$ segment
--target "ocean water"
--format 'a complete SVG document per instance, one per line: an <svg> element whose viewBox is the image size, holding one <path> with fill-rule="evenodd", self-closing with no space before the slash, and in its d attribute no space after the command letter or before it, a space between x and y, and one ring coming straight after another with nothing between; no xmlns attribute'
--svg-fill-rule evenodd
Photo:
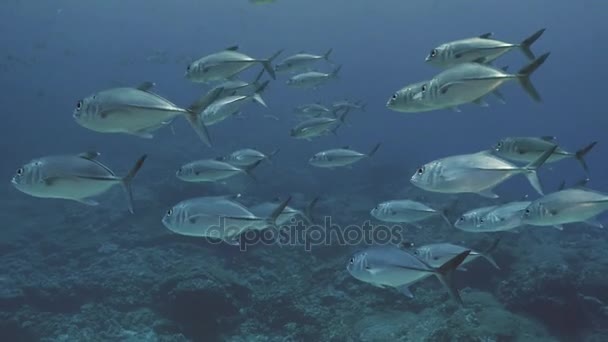
<svg viewBox="0 0 608 342"><path fill-rule="evenodd" d="M332 219L338 233L372 219L369 212L378 202L400 198L417 200L445 211L452 223L464 210L538 195L520 175L495 188L501 199L491 200L474 194L448 195L428 192L414 187L408 179L422 165L438 158L484 150L507 136L555 136L564 148L572 152L596 140L599 144L585 157L590 169L588 187L607 192L604 138L608 122L603 109L608 3L599 0L566 1L428 0L397 1L345 0L276 1L257 5L246 0L56 1L4 0L0 5L0 102L3 106L0 173L7 182L2 194L0 257L0 341L608 341L608 257L605 231L583 224L568 224L563 232L549 227L523 227L511 232L488 234L464 233L434 218L424 222L419 229L408 224L402 238L417 245L447 241L483 250L499 237L500 242L493 254L501 270L479 260L454 276L466 306L458 307L434 278L413 285L413 300L390 288L381 289L353 278L345 268L353 253L371 244L357 239L282 246L257 243L246 248L175 234L163 226L160 219L176 202L198 196L242 194L240 201L248 206L292 195L292 206L303 209L315 196L320 198L313 215L320 223ZM156 83L153 91L185 108L212 86L190 82L183 76L190 61L234 45L248 55L264 59L284 48L279 60L301 51L321 54L332 47L331 64L320 61L315 68L326 73L341 64L339 77L316 89L295 89L285 84L288 76L279 73L262 95L269 108L247 103L240 115L208 128L215 146L206 148L185 121L179 118L150 140L123 134L102 134L80 127L71 116L79 100L106 88L135 86L147 80ZM489 108L470 104L460 106L461 112L443 110L413 114L393 112L384 106L396 89L433 76L442 71L423 62L428 52L439 44L492 31L497 39L517 43L542 27L548 29L531 49L537 54L552 53L532 78L544 101L535 104L514 81L501 87L507 104L488 98ZM74 201L34 198L16 190L9 182L18 168L32 159L48 155L99 151L101 161L123 176L142 153L149 156L133 183L135 214L129 214L119 186L98 197L99 206L91 207ZM276 156L253 171L257 182L242 175L218 184L184 183L174 173L186 161L223 156L239 148L255 148L265 152L281 149ZM326 104L345 99L366 103L365 111L353 110L337 133L309 141L290 138L289 130L299 122L293 107L318 101ZM307 160L318 151L346 146L365 153L377 143L383 143L375 155L348 168L324 169L312 167ZM547 193L556 189L563 180L572 185L586 176L573 158L544 166L538 173ZM516 49L494 63L515 72L528 62ZM253 79L261 67L256 66L238 75L247 82Z"/></svg>

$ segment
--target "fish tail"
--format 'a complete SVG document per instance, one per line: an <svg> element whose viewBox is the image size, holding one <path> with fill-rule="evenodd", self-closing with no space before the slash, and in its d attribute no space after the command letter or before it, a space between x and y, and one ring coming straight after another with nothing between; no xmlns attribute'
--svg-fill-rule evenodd
<svg viewBox="0 0 608 342"><path fill-rule="evenodd" d="M498 100L501 104L506 104L506 101L503 94L497 89L496 89L492 91L492 93Z"/></svg>
<svg viewBox="0 0 608 342"><path fill-rule="evenodd" d="M323 60L324 59L329 62L331 62L330 58L329 58L333 50L333 48L329 48L323 56Z"/></svg>
<svg viewBox="0 0 608 342"><path fill-rule="evenodd" d="M450 295L456 302L462 306L463 303L457 288L455 286L452 278L454 272L470 254L471 250L467 250L452 258L438 268L436 270L436 275L440 281L448 291Z"/></svg>
<svg viewBox="0 0 608 342"><path fill-rule="evenodd" d="M313 212L316 205L319 200L319 197L315 197L306 207L303 214L304 219L310 224L314 224L314 217Z"/></svg>
<svg viewBox="0 0 608 342"><path fill-rule="evenodd" d="M526 176L531 184L534 188L540 195L544 195L540 181L537 174L537 170L548 160L550 156L554 153L558 146L556 145L546 151L534 161L524 167L524 171L526 172Z"/></svg>
<svg viewBox="0 0 608 342"><path fill-rule="evenodd" d="M593 148L597 143L597 141L595 141L582 148L575 153L575 157L579 162L582 166L586 173L588 173L589 172L587 163L586 162L584 158L585 155L593 149Z"/></svg>
<svg viewBox="0 0 608 342"><path fill-rule="evenodd" d="M481 253L480 252L481 256L494 266L496 269L500 269L500 268L491 254L495 251L500 241L500 238L496 238L493 242L486 250Z"/></svg>
<svg viewBox="0 0 608 342"><path fill-rule="evenodd" d="M261 96L261 95L264 91L270 82L271 81L265 81L256 89L254 94L251 97L254 101L265 107L267 107L267 105Z"/></svg>
<svg viewBox="0 0 608 342"><path fill-rule="evenodd" d="M371 157L377 152L381 145L381 143L377 143L368 154L368 157Z"/></svg>
<svg viewBox="0 0 608 342"><path fill-rule="evenodd" d="M256 182L258 181L258 180L254 174L252 172L262 161L263 160L258 160L258 161L242 169L246 174Z"/></svg>
<svg viewBox="0 0 608 342"><path fill-rule="evenodd" d="M540 95L531 82L530 77L546 60L551 53L546 53L541 56L533 61L529 64L521 69L516 75L519 82L522 87L534 101L538 102L542 102Z"/></svg>
<svg viewBox="0 0 608 342"><path fill-rule="evenodd" d="M280 148L277 148L275 149L267 155L267 159L271 164L272 162L272 158L273 160L274 156L280 152Z"/></svg>
<svg viewBox="0 0 608 342"><path fill-rule="evenodd" d="M201 115L197 113L188 113L187 118L188 121L197 134L201 139L209 148L212 144L209 133L206 126L203 121Z"/></svg>
<svg viewBox="0 0 608 342"><path fill-rule="evenodd" d="M266 219L269 225L276 226L277 224L277 220L287 206L291 200L291 196L288 197L288 198L280 203Z"/></svg>
<svg viewBox="0 0 608 342"><path fill-rule="evenodd" d="M338 74L342 67L342 65L338 65L330 74L330 77L335 78L339 77L338 76Z"/></svg>
<svg viewBox="0 0 608 342"><path fill-rule="evenodd" d="M545 28L542 29L536 32L524 40L519 44L520 49L529 60L533 60L536 58L534 54L531 49L531 45L541 37L545 30Z"/></svg>
<svg viewBox="0 0 608 342"><path fill-rule="evenodd" d="M147 157L146 153L138 159L128 174L121 179L121 182L125 191L127 197L129 210L132 213L134 213L133 197L132 192L131 183L133 179L143 165Z"/></svg>
<svg viewBox="0 0 608 342"><path fill-rule="evenodd" d="M272 79L276 79L276 76L275 71L272 65L272 61L278 57L283 51L283 49L280 49L274 54L269 58L261 61L265 71L270 75Z"/></svg>
<svg viewBox="0 0 608 342"><path fill-rule="evenodd" d="M223 86L210 91L204 95L200 97L197 101L190 105L186 111L186 118L197 134L203 141L208 147L212 146L211 140L207 129L201 117L200 113L204 111L208 106L218 99L221 94L224 90Z"/></svg>

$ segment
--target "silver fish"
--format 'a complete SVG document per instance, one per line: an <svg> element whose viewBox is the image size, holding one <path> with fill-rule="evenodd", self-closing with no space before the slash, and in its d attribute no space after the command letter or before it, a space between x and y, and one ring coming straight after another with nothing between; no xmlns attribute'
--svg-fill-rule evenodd
<svg viewBox="0 0 608 342"><path fill-rule="evenodd" d="M500 205L489 207L475 209L464 214L455 222L454 226L461 230L474 233L506 231L517 228L523 225L521 218L522 213L529 205L531 201L517 201Z"/></svg>
<svg viewBox="0 0 608 342"><path fill-rule="evenodd" d="M312 104L308 104L299 106L294 109L294 113L304 115L315 117L324 116L334 117L336 116L334 111L323 105L318 103L314 103Z"/></svg>
<svg viewBox="0 0 608 342"><path fill-rule="evenodd" d="M333 103L332 103L331 107L333 112L336 112L350 110L360 110L364 112L366 111L366 104L359 101L355 102L354 102L347 100L343 100L341 101L337 101Z"/></svg>
<svg viewBox="0 0 608 342"><path fill-rule="evenodd" d="M493 206L489 206L477 208L466 212L460 216L454 224L454 227L464 231L471 232L478 232L480 227L484 223L484 219L485 215L498 207L498 204Z"/></svg>
<svg viewBox="0 0 608 342"><path fill-rule="evenodd" d="M290 206L286 206L280 215L276 219L277 226L282 226L295 221L292 221L297 217L301 217L309 224L314 224L314 220L313 211L315 206L318 201L318 198L314 198L303 211L294 208ZM248 209L258 217L266 217L270 216L280 202L280 199L275 199L274 201L261 203L253 206Z"/></svg>
<svg viewBox="0 0 608 342"><path fill-rule="evenodd" d="M555 147L546 151L535 161L525 166L520 167L499 158L486 151L470 154L453 156L433 161L419 168L410 179L413 185L428 191L447 193L475 193L490 198L495 198L499 197L491 189L517 174L524 174L538 193L542 195L542 189L536 171L548 158L554 152Z"/></svg>
<svg viewBox="0 0 608 342"><path fill-rule="evenodd" d="M284 73L293 72L304 70L311 68L315 63L321 60L330 61L329 57L333 50L330 48L325 54L321 55L316 55L302 52L291 56L286 58L281 62L275 65L275 71L280 73Z"/></svg>
<svg viewBox="0 0 608 342"><path fill-rule="evenodd" d="M254 149L247 148L238 150L226 156L216 158L216 160L226 162L234 166L241 168L246 168L251 166L256 163L266 160L270 160L280 151L277 149L268 154L265 154L259 151Z"/></svg>
<svg viewBox="0 0 608 342"><path fill-rule="evenodd" d="M11 181L18 190L34 197L64 199L72 200L89 205L99 205L91 198L105 192L117 184L122 185L127 196L129 211L133 213L133 204L131 188L132 180L145 161L146 155L140 157L128 174L123 177L119 177L110 169L96 159L100 153L94 152L90 152L77 155L67 155L47 156L32 160L17 170Z"/></svg>
<svg viewBox="0 0 608 342"><path fill-rule="evenodd" d="M225 162L212 159L207 159L190 162L184 165L179 168L176 173L176 177L187 182L214 182L232 177L244 173L255 180L255 178L251 172L255 167L259 165L259 161L247 167L243 168L237 167Z"/></svg>
<svg viewBox="0 0 608 342"><path fill-rule="evenodd" d="M329 118L323 117L306 120L300 123L291 129L290 136L291 136L297 139L303 139L310 140L314 138L327 135L334 132L344 123L344 119L347 113L343 113L339 118Z"/></svg>
<svg viewBox="0 0 608 342"><path fill-rule="evenodd" d="M182 201L175 205L166 212L162 219L163 225L170 230L181 235L212 238L222 240L232 245L239 245L238 237L247 230L260 230L276 226L277 219L289 202L290 198L276 206L274 211L267 217L259 217L255 215L244 206L234 200L234 196L220 196L218 197L204 197L194 198Z"/></svg>
<svg viewBox="0 0 608 342"><path fill-rule="evenodd" d="M506 82L512 80L517 80L522 87L534 101L541 102L541 97L531 82L530 77L545 61L548 57L550 53L546 53L514 74L510 74L502 70L486 65L475 63L466 63L457 65L442 72L434 77L430 82L428 86L419 96L435 107L448 108L456 108L460 105L476 101L499 87Z"/></svg>
<svg viewBox="0 0 608 342"><path fill-rule="evenodd" d="M277 79L271 63L283 50L278 51L274 55L267 59L256 59L242 53L238 52L238 46L231 46L222 51L208 55L197 60L188 65L185 75L186 78L193 82L206 83L213 81L223 81L232 78L241 72L257 64L261 64L269 75L274 79Z"/></svg>
<svg viewBox="0 0 608 342"><path fill-rule="evenodd" d="M370 211L371 215L380 221L398 223L413 223L427 219L431 217L440 216L451 226L451 224L444 213L431 208L422 203L410 200L392 200L390 201L382 202Z"/></svg>
<svg viewBox="0 0 608 342"><path fill-rule="evenodd" d="M464 251L437 268L433 267L429 265L421 259L409 252L394 246L381 246L368 248L353 255L348 264L347 269L350 274L357 279L381 288L388 287L396 288L408 297L413 298L413 295L409 289L409 286L422 280L431 275L435 275L446 288L453 299L462 305L462 301L458 292L451 280L451 275L467 257L471 251L468 250Z"/></svg>
<svg viewBox="0 0 608 342"><path fill-rule="evenodd" d="M237 114L245 104L252 100L267 108L267 105L260 95L268 83L268 81L263 83L257 91L252 95L236 95L220 98L207 106L200 114L201 119L204 124L208 126L213 125Z"/></svg>
<svg viewBox="0 0 608 342"><path fill-rule="evenodd" d="M556 137L546 136L544 137L509 137L501 139L493 146L493 150L496 155L509 160L528 163L534 160L544 152L557 144ZM585 171L588 172L588 166L584 159L585 155L598 143L595 141L575 152L569 152L564 150L559 146L546 162L551 163L567 158L576 158L582 166Z"/></svg>
<svg viewBox="0 0 608 342"><path fill-rule="evenodd" d="M563 224L582 222L595 227L603 228L603 225L594 217L608 209L608 195L606 194L582 187L577 187L559 191L549 194L534 201L523 211L522 218L522 223L537 226L553 226L558 229L563 229Z"/></svg>
<svg viewBox="0 0 608 342"><path fill-rule="evenodd" d="M262 69L255 78L253 82L249 83L241 80L229 80L221 83L213 88L211 89L213 90L221 88L222 91L217 98L221 98L229 96L240 95L245 96L252 95L263 85L259 81L263 74L264 70Z"/></svg>
<svg viewBox="0 0 608 342"><path fill-rule="evenodd" d="M348 147L328 150L317 153L309 159L309 164L310 164L316 167L329 168L348 166L359 161L364 158L372 157L377 151L381 145L380 142L374 146L370 152L366 154L352 150Z"/></svg>
<svg viewBox="0 0 608 342"><path fill-rule="evenodd" d="M449 243L440 243L424 245L419 247L414 250L414 255L415 255L423 260L429 265L433 267L438 267L458 255L465 251L471 251L466 258L461 264L461 267L480 257L484 258L493 266L497 269L501 269L490 254L497 247L499 240L497 239L488 249L483 252L475 251L469 248Z"/></svg>
<svg viewBox="0 0 608 342"><path fill-rule="evenodd" d="M425 61L432 65L444 68L452 67L459 64L472 62L485 64L490 63L506 53L514 49L520 49L528 59L532 60L536 58L530 48L531 46L544 33L545 29L541 29L522 41L521 43L516 44L499 41L491 38L492 33L487 33L476 37L458 40L442 44L431 50Z"/></svg>
<svg viewBox="0 0 608 342"><path fill-rule="evenodd" d="M97 132L106 133L124 133L146 138L152 138L152 132L167 124L176 117L181 116L186 118L199 136L207 145L211 144L206 128L198 114L219 96L219 91L211 91L199 99L188 108L181 108L156 94L149 92L154 83L146 82L136 88L114 88L102 91L78 101L74 111L73 116L77 123L84 127Z"/></svg>
<svg viewBox="0 0 608 342"><path fill-rule="evenodd" d="M307 72L295 75L288 80L286 85L297 88L311 88L315 89L333 79L337 78L338 73L342 67L339 66L330 73L325 73L314 71Z"/></svg>

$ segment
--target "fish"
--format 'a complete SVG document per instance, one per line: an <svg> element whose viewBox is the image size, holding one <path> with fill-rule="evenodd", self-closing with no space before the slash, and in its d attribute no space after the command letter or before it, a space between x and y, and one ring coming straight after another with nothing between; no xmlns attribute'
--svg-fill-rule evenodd
<svg viewBox="0 0 608 342"><path fill-rule="evenodd" d="M499 207L499 205L492 205L473 209L468 211L464 213L458 218L454 224L454 227L464 231L470 232L474 232L483 231L478 227L481 227L484 222L483 220L486 214Z"/></svg>
<svg viewBox="0 0 608 342"><path fill-rule="evenodd" d="M247 167L242 168L234 166L226 162L220 161L213 159L204 159L190 162L181 166L176 172L176 177L187 182L215 182L229 178L241 174L245 174L255 180L256 180L255 176L250 172L260 164L261 160Z"/></svg>
<svg viewBox="0 0 608 342"><path fill-rule="evenodd" d="M500 268L490 253L495 250L500 240L496 239L489 248L482 252L479 252L469 248L449 243L438 243L425 245L415 248L413 253L432 267L439 267L451 259L465 251L471 251L460 265L463 266L480 257L481 257L488 261L494 268L499 269Z"/></svg>
<svg viewBox="0 0 608 342"><path fill-rule="evenodd" d="M87 152L75 155L57 155L41 157L32 160L18 169L10 182L18 190L33 197L63 199L76 201L93 207L100 203L91 198L106 192L115 185L122 185L128 200L128 208L130 212L134 213L133 199L131 187L131 182L142 166L148 155L142 155L127 174L122 177L117 176L112 170L97 160L99 152Z"/></svg>
<svg viewBox="0 0 608 342"><path fill-rule="evenodd" d="M348 100L343 100L341 101L337 101L333 103L332 102L331 109L335 113L336 113L340 111L347 110L360 110L364 112L366 111L366 104L358 101L357 102L353 102Z"/></svg>
<svg viewBox="0 0 608 342"><path fill-rule="evenodd" d="M452 298L460 305L464 304L452 280L452 274L468 256L471 251L466 250L447 261L439 267L432 267L412 253L391 245L370 247L354 254L347 265L347 270L354 278L381 288L390 287L396 288L402 293L410 298L414 297L408 287L434 274L445 287Z"/></svg>
<svg viewBox="0 0 608 342"><path fill-rule="evenodd" d="M530 60L534 60L535 56L531 49L532 44L538 40L546 30L544 28L539 30L521 42L516 44L503 42L498 40L492 39L492 33L486 33L476 37L458 40L442 44L431 50L425 59L425 62L438 67L445 68L449 68L459 64L475 62L476 63L487 64L492 62L513 49L519 49Z"/></svg>
<svg viewBox="0 0 608 342"><path fill-rule="evenodd" d="M332 118L322 117L305 120L291 129L290 136L299 139L303 139L310 140L314 138L327 135L331 133L335 134L336 130L345 122L344 120L348 112L342 114L339 118Z"/></svg>
<svg viewBox="0 0 608 342"><path fill-rule="evenodd" d="M329 57L333 50L334 49L329 48L323 55L316 55L302 52L288 57L279 63L275 65L275 71L279 73L287 73L310 69L317 61L324 60L330 62Z"/></svg>
<svg viewBox="0 0 608 342"><path fill-rule="evenodd" d="M324 73L316 71L311 71L298 74L292 77L285 83L289 86L297 88L316 89L330 80L338 77L338 74L341 69L341 66L339 66L330 73Z"/></svg>
<svg viewBox="0 0 608 342"><path fill-rule="evenodd" d="M223 81L231 79L241 72L257 64L262 64L266 72L270 75L272 79L277 79L271 62L282 53L282 49L278 51L268 59L256 59L249 56L238 51L239 47L235 45L218 52L202 57L188 65L185 73L185 77L192 82L203 83L208 83L214 81Z"/></svg>
<svg viewBox="0 0 608 342"><path fill-rule="evenodd" d="M486 151L470 154L458 155L436 160L421 166L413 175L410 180L412 184L424 190L443 193L476 193L487 198L499 198L492 190L497 185L518 174L524 174L537 192L542 195L543 193L536 171L549 157L556 150L555 146L545 152L533 162L525 166L521 167L499 158Z"/></svg>
<svg viewBox="0 0 608 342"><path fill-rule="evenodd" d="M528 163L539 157L543 152L557 144L556 138L551 136L546 136L542 137L509 137L501 139L492 147L493 153L502 158L518 162L524 162ZM550 156L546 163L556 162L566 158L575 158L581 165L587 174L589 169L584 158L593 148L598 142L594 141L575 152L568 152L558 146L554 153Z"/></svg>
<svg viewBox="0 0 608 342"><path fill-rule="evenodd" d="M286 206L280 215L276 219L276 226L282 226L292 222L295 223L295 217L302 217L309 225L314 224L314 216L313 214L314 208L319 199L317 196L310 202L303 211L294 208L290 206ZM280 199L277 198L270 202L266 202L255 205L248 209L258 217L268 217L280 202Z"/></svg>
<svg viewBox="0 0 608 342"><path fill-rule="evenodd" d="M294 109L294 113L304 115L315 117L323 116L336 117L335 111L321 104L317 103L309 104L299 106Z"/></svg>
<svg viewBox="0 0 608 342"><path fill-rule="evenodd" d="M184 200L176 204L166 211L161 221L166 228L175 233L182 235L196 237L203 237L221 240L231 245L239 245L238 237L245 232L251 230L260 230L277 226L276 221L291 199L291 196L276 206L273 212L268 217L259 217L255 215L240 203L235 201L235 196L210 196L206 197L200 197Z"/></svg>
<svg viewBox="0 0 608 342"><path fill-rule="evenodd" d="M591 226L599 228L603 228L603 224L598 221L595 217L608 209L608 195L582 186L578 186L571 188L562 190L549 194L531 202L529 206L525 208L522 214L522 223L537 226L552 226L563 231L563 225L571 223L585 223Z"/></svg>
<svg viewBox="0 0 608 342"><path fill-rule="evenodd" d="M500 205L475 209L464 214L454 223L455 227L461 230L474 233L508 231L519 227L523 225L521 218L521 214L529 205L532 201L515 201Z"/></svg>
<svg viewBox="0 0 608 342"><path fill-rule="evenodd" d="M369 153L365 154L351 149L347 146L342 148L323 151L315 154L309 160L309 164L316 167L327 168L334 168L338 167L349 166L363 159L372 157L377 151L382 144L378 143L371 149Z"/></svg>
<svg viewBox="0 0 608 342"><path fill-rule="evenodd" d="M212 88L212 91L221 88L222 92L218 96L218 98L223 98L223 97L239 95L245 96L252 95L263 85L259 82L265 70L262 69L251 83L236 79L232 80L228 80L221 83Z"/></svg>
<svg viewBox="0 0 608 342"><path fill-rule="evenodd" d="M250 166L258 162L266 160L270 160L281 150L277 149L268 154L265 154L259 151L250 148L246 148L235 151L230 154L226 156L216 158L216 160L228 163L234 166L241 168L245 168Z"/></svg>
<svg viewBox="0 0 608 342"><path fill-rule="evenodd" d="M181 108L164 98L150 91L154 84L150 82L145 82L135 88L125 87L107 89L96 93L78 101L73 113L73 117L78 124L88 129L102 133L123 133L145 138L152 138L154 131L168 124L175 118L179 116L186 118L197 134L207 146L212 146L206 127L199 117L199 113L208 107L220 95L218 90L208 92L187 108Z"/></svg>
<svg viewBox="0 0 608 342"><path fill-rule="evenodd" d="M235 95L219 98L205 108L200 114L201 120L205 125L210 126L218 123L230 117L238 114L243 105L252 100L257 103L267 108L267 105L261 96L261 94L270 82L268 80L260 85L253 95Z"/></svg>
<svg viewBox="0 0 608 342"><path fill-rule="evenodd" d="M374 208L370 212L371 215L380 221L398 223L415 223L435 216L439 216L451 226L451 224L443 212L434 209L422 203L411 200L392 200L380 203Z"/></svg>
<svg viewBox="0 0 608 342"><path fill-rule="evenodd" d="M507 81L517 80L522 87L533 100L540 103L542 100L540 95L531 82L530 77L546 60L551 53L545 53L526 66L521 69L515 74L510 74L502 70L490 66L477 63L466 63L457 65L442 72L435 76L429 83L427 87L423 87L422 92L415 94L413 98L422 98L434 107L447 108L452 108L458 111L457 107L460 105L477 101L484 96L494 91Z"/></svg>

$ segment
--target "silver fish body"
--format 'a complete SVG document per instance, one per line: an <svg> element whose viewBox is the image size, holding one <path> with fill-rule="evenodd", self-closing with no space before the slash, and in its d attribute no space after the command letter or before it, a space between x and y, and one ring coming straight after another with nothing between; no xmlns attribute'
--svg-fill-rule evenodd
<svg viewBox="0 0 608 342"><path fill-rule="evenodd" d="M287 85L296 88L304 88L306 89L315 88L315 89L333 79L337 78L337 75L341 68L340 66L330 73L325 73L314 71L305 72L294 76L287 80Z"/></svg>
<svg viewBox="0 0 608 342"><path fill-rule="evenodd" d="M435 244L431 244L420 246L413 251L415 255L423 260L429 265L433 267L438 267L461 253L468 250L471 251L466 258L461 264L462 267L480 257L485 259L496 268L500 269L488 252L484 253L473 250L469 248L449 243L437 243ZM496 247L497 242L490 248L490 251Z"/></svg>
<svg viewBox="0 0 608 342"><path fill-rule="evenodd" d="M376 152L380 146L378 143L368 154L363 153L347 148L332 149L317 153L309 159L309 164L310 164L316 167L327 168L332 168L348 166L365 158L372 157Z"/></svg>
<svg viewBox="0 0 608 342"><path fill-rule="evenodd" d="M329 57L333 49L329 49L324 55L316 55L308 53L300 53L290 56L286 58L275 66L275 71L279 73L283 73L296 72L309 69L320 60L324 60L329 61Z"/></svg>
<svg viewBox="0 0 608 342"><path fill-rule="evenodd" d="M190 162L180 167L176 173L176 177L187 182L214 182L232 177L241 174L246 174L247 172L245 169L237 167L229 163L212 159L207 159Z"/></svg>
<svg viewBox="0 0 608 342"><path fill-rule="evenodd" d="M421 221L436 216L443 216L443 214L433 209L422 203L410 200L392 200L390 201L382 202L370 211L371 215L380 221L396 223L411 223Z"/></svg>

